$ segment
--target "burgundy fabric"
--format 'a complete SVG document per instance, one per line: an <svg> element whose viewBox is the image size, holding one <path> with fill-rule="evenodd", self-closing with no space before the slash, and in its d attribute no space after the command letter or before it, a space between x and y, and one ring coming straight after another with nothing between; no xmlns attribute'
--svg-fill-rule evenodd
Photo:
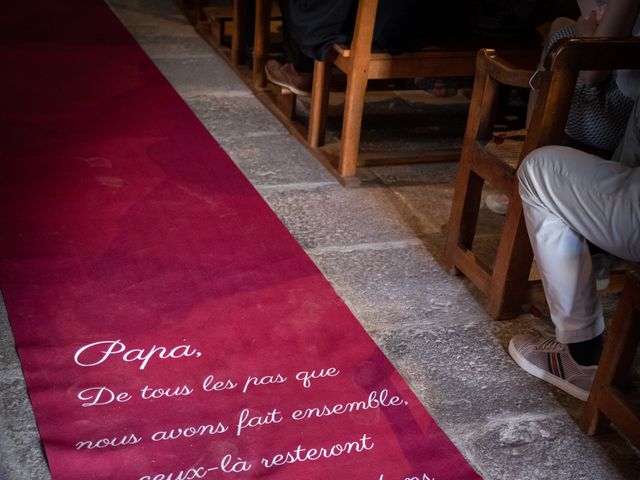
<svg viewBox="0 0 640 480"><path fill-rule="evenodd" d="M270 209L133 40L106 5L97 0L36 0L3 4L0 33L2 158L0 164L0 284L53 479L145 479L230 478L403 480L408 478L467 479L479 478L424 409L402 379ZM291 418L296 410L362 401L357 411L301 420ZM305 371L319 377L305 383Z"/></svg>

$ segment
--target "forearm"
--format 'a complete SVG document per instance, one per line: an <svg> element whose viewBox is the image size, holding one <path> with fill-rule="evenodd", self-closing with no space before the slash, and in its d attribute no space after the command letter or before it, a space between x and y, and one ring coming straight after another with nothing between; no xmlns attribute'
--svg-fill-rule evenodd
<svg viewBox="0 0 640 480"><path fill-rule="evenodd" d="M630 35L637 16L640 3L638 0L609 0L607 7L597 27L591 36L596 37L625 37ZM599 84L609 75L610 71L581 71L580 78L586 85L593 86Z"/></svg>
<svg viewBox="0 0 640 480"><path fill-rule="evenodd" d="M638 0L609 0L607 7L597 28L593 36L598 37L622 37L629 36L634 25L640 3Z"/></svg>

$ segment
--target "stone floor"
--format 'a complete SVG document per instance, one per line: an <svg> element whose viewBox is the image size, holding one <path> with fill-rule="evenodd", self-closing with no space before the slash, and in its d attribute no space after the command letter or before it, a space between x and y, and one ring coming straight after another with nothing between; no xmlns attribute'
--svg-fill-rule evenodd
<svg viewBox="0 0 640 480"><path fill-rule="evenodd" d="M361 169L362 187L344 189L300 143L293 139L194 30L171 0L110 0L113 9L172 84L275 211L421 399L425 406L477 471L486 479L637 479L640 475L640 453L613 431L597 438L586 438L575 423L582 403L520 371L505 350L512 334L525 331L552 332L548 319L524 315L513 321L493 322L482 309L481 298L461 279L447 275L439 263L443 243L442 228L447 219L456 167L453 163ZM29 480L49 478L4 309L0 307L0 480ZM491 224L491 213L483 212Z"/></svg>

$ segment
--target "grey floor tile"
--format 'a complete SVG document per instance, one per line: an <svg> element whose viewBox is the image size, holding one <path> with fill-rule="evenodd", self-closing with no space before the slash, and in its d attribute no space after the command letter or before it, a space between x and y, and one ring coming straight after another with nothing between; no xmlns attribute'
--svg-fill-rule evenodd
<svg viewBox="0 0 640 480"><path fill-rule="evenodd" d="M158 25L166 23L188 25L188 21L178 6L177 2L173 0L108 0L107 2L125 25Z"/></svg>
<svg viewBox="0 0 640 480"><path fill-rule="evenodd" d="M449 219L454 190L453 183L434 183L422 184L418 183L413 185L390 185L391 189L408 207L416 216L425 232L430 233L442 232ZM495 236L501 229L505 218L490 211L482 204L480 211L477 232L478 237L488 234Z"/></svg>
<svg viewBox="0 0 640 480"><path fill-rule="evenodd" d="M3 339L2 344L0 347L0 388L3 383L22 378L22 372L20 363L14 345ZM0 332L8 337L12 343L11 331L7 325L0 325Z"/></svg>
<svg viewBox="0 0 640 480"><path fill-rule="evenodd" d="M267 192L262 196L281 219L304 249L316 249L324 247L340 247L374 243L392 242L415 239L416 232L411 225L398 215L398 210L401 206L396 205L394 196L384 188L370 188L346 189L340 186L306 191Z"/></svg>
<svg viewBox="0 0 640 480"><path fill-rule="evenodd" d="M558 404L546 384L520 370L492 333L489 317L471 319L465 324L456 323L448 324L444 315L440 326L430 325L421 327L409 326L398 326L382 332L373 332L372 336L391 360L400 370L432 415L445 430L480 421L488 421L493 418L512 417L535 414L568 415Z"/></svg>
<svg viewBox="0 0 640 480"><path fill-rule="evenodd" d="M11 381L22 378L22 373L15 345L3 299L0 294L0 385L4 382Z"/></svg>
<svg viewBox="0 0 640 480"><path fill-rule="evenodd" d="M187 102L202 122L221 145L228 152L241 150L250 139L258 140L266 136L279 135L286 135L286 130L251 94L242 95L223 96L199 95L186 98Z"/></svg>
<svg viewBox="0 0 640 480"><path fill-rule="evenodd" d="M214 54L208 54L207 56L201 57L167 58L155 58L154 62L179 93L184 97L203 95L221 95L244 96L249 97L253 95L246 86L226 65L222 59Z"/></svg>
<svg viewBox="0 0 640 480"><path fill-rule="evenodd" d="M450 208L453 196L453 189L451 184L427 184L423 185L403 186L392 186L391 189L415 216L425 233L439 233L443 231L443 226L449 221Z"/></svg>
<svg viewBox="0 0 640 480"><path fill-rule="evenodd" d="M443 162L441 163L403 165L380 167L372 167L371 170L387 185L393 187L436 184L453 184L458 168L458 162Z"/></svg>
<svg viewBox="0 0 640 480"><path fill-rule="evenodd" d="M169 37L165 36L148 35L149 27L144 26L142 27L129 27L130 31L134 36L147 55L153 59L206 59L216 54L214 54L210 46L200 36L173 36Z"/></svg>
<svg viewBox="0 0 640 480"><path fill-rule="evenodd" d="M23 378L2 382L0 390L0 471L7 480L46 480L50 478L42 450L38 433Z"/></svg>
<svg viewBox="0 0 640 480"><path fill-rule="evenodd" d="M28 398L25 384L7 317L2 297L0 297L0 479L13 480L19 480L46 479L50 478L40 447L40 442L31 405Z"/></svg>
<svg viewBox="0 0 640 480"><path fill-rule="evenodd" d="M261 136L248 136L240 141L223 141L222 145L251 182L260 189L260 187L299 186L309 185L311 187L324 184L337 185L337 181L317 160L309 151L290 135L284 133Z"/></svg>
<svg viewBox="0 0 640 480"><path fill-rule="evenodd" d="M553 416L542 414L529 417L498 418L486 424L475 424L467 426L464 432L460 432L465 449L485 478L499 480L544 480L551 479L574 480L596 479L627 480L637 479L640 468L639 458L615 435L592 438L586 437L572 420L561 414Z"/></svg>
<svg viewBox="0 0 640 480"><path fill-rule="evenodd" d="M405 325L417 328L453 323L466 323L471 319L487 317L479 304L469 293L465 285L459 278L448 275L421 244L399 248L357 250L349 252L326 252L312 255L313 260L330 280L339 294L356 312L359 319L369 331L378 331Z"/></svg>
<svg viewBox="0 0 640 480"><path fill-rule="evenodd" d="M160 45L182 40L196 41L202 44L208 45L203 39L195 30L191 24L187 23L179 23L171 21L163 21L144 24L139 24L125 25L138 42L156 42ZM197 46L196 52L200 51L200 46Z"/></svg>

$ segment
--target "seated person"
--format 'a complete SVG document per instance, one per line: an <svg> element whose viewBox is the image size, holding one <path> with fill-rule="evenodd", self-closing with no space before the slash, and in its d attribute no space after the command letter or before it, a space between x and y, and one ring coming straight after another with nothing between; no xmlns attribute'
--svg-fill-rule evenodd
<svg viewBox="0 0 640 480"><path fill-rule="evenodd" d="M322 60L334 44L350 44L358 6L358 0L279 0L283 18L285 64L273 60L268 61L265 70L268 79L274 83L290 89L298 95L309 95L311 88L311 78L314 60ZM451 16L453 12L444 12L450 7L437 5L431 13L433 6L440 3L419 0L380 0L373 41L381 48L394 53L418 49L425 43L425 26L429 24L430 15L435 14L441 17L445 15Z"/></svg>
<svg viewBox="0 0 640 480"><path fill-rule="evenodd" d="M619 87L617 81L617 72L605 71L585 71L580 73L573 96L571 109L565 131L569 138L590 149L595 149L595 153L600 153L609 157L620 141L625 124L633 105L633 99L628 97ZM603 15L599 20L595 11L588 12L586 16L580 16L576 22L567 22L568 19L560 19L559 28L554 29L549 39L547 53L559 39L574 37L613 37L640 36L640 3L636 0L609 0Z"/></svg>
<svg viewBox="0 0 640 480"><path fill-rule="evenodd" d="M548 12L552 0L527 0L519 3L516 9L509 0L493 0L489 3L503 5L502 15L495 9L489 11L501 18L492 23L489 18L486 0L461 0L444 2L420 0L380 0L374 33L374 43L377 48L395 54L420 49L431 41L444 37L478 35L494 35L524 28L527 24L533 32L534 24L544 18L544 12ZM358 0L279 0L283 18L285 64L271 59L265 67L267 77L271 82L289 89L299 95L310 95L313 60L322 60L334 44L350 44L358 5Z"/></svg>
<svg viewBox="0 0 640 480"><path fill-rule="evenodd" d="M585 71L580 73L574 93L565 131L566 135L565 143L609 159L620 139L633 104L633 99L629 97L619 85L619 72L603 71ZM552 24L539 69L543 68L544 59L558 40L563 38L576 37L611 37L640 36L640 3L636 0L610 0L600 20L597 19L596 12L588 12L589 17L581 16L575 22L566 18L559 18ZM492 212L505 215L509 199L503 194L491 194L486 199L487 206ZM529 104L529 116L538 93L532 89Z"/></svg>
<svg viewBox="0 0 640 480"><path fill-rule="evenodd" d="M520 192L526 224L556 332L554 339L530 335L516 335L509 344L509 353L525 371L554 385L584 402L588 397L602 349L604 325L602 307L598 298L587 241L625 260L640 262L640 87L640 82L636 81L634 92L637 98L621 143L612 161L565 146L549 146L536 150L526 157L519 170Z"/></svg>
<svg viewBox="0 0 640 480"><path fill-rule="evenodd" d="M267 61L265 68L266 76L271 82L289 89L295 94L308 97L311 91L313 67L315 58L323 58L331 46L335 43L347 43L350 39L350 26L355 20L355 14L357 7L357 1L351 0L344 0L300 2L293 0L278 0L283 20L283 46L285 63L274 60Z"/></svg>

